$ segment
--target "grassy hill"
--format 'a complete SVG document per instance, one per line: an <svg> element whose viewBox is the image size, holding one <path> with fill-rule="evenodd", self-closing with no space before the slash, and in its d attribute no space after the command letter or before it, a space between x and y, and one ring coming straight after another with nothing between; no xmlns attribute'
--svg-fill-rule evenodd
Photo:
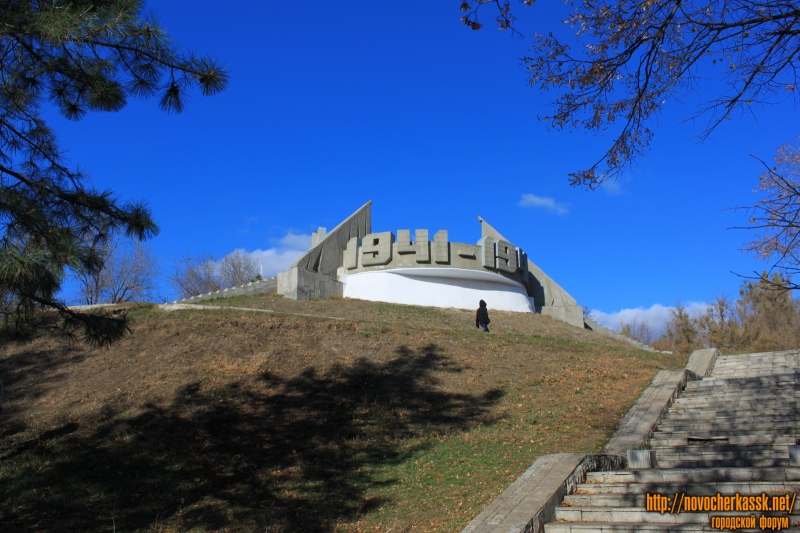
<svg viewBox="0 0 800 533"><path fill-rule="evenodd" d="M678 367L686 362L680 355L654 354L542 316L490 311L493 332L487 335L474 328L474 312L334 299L300 302L265 296L211 302L237 309L164 311L151 305L132 308L133 334L109 350L63 345L45 337L26 344L5 341L0 350L0 375L6 386L5 409L0 416L0 521L5 531L130 532L457 532L543 453L599 450L633 401L659 369Z"/></svg>

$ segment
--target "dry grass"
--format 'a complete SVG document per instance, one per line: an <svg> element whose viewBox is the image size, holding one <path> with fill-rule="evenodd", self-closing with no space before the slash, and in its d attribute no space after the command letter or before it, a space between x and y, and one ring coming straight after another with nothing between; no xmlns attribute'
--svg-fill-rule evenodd
<svg viewBox="0 0 800 533"><path fill-rule="evenodd" d="M267 532L458 531L540 455L560 451L599 450L621 416L658 370L684 364L679 356L647 353L541 316L492 312L493 334L477 332L473 313L335 299L301 303L265 297L224 302L230 305L270 308L279 313L255 313L235 310L163 312L152 308L134 311L134 334L108 351L60 346L45 338L26 344L5 343L0 354L0 373L6 385L6 409L0 417L0 521L8 531L206 531ZM322 315L340 319L318 318L280 313Z"/></svg>

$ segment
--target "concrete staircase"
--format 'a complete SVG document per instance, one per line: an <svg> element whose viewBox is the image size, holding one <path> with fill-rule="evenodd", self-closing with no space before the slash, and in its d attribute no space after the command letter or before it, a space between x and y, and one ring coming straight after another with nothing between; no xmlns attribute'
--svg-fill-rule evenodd
<svg viewBox="0 0 800 533"><path fill-rule="evenodd" d="M670 407L667 417L657 427L649 443L656 454L659 468L588 473L586 479L555 511L555 521L546 524L544 530L549 533L582 532L610 533L640 531L667 532L675 531L688 532L714 531L710 524L712 516L756 516L756 528L741 531L761 531L758 520L761 515L789 517L784 531L800 531L800 517L784 512L737 511L664 513L646 510L647 493L655 493L673 498L683 492L687 496L781 493L800 493L800 468L789 467L788 446L795 444L800 431L800 358L797 351L790 351L718 357L709 377L687 383L686 389ZM793 508L800 510L800 501Z"/></svg>

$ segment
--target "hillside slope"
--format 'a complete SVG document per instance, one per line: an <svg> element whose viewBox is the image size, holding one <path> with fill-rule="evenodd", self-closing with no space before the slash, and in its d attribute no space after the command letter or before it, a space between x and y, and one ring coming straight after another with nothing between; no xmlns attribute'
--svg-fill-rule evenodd
<svg viewBox="0 0 800 533"><path fill-rule="evenodd" d="M268 296L211 303L273 310L254 312L232 309L165 312L154 306L133 309L133 334L109 350L62 346L47 337L25 344L5 342L0 353L0 375L6 385L5 409L0 417L0 522L14 531L232 531L253 532L458 531L542 453L600 449L629 405L659 369L679 367L685 362L680 356L650 353L542 316L491 312L493 332L487 336L474 328L474 313L336 299L297 303Z"/></svg>

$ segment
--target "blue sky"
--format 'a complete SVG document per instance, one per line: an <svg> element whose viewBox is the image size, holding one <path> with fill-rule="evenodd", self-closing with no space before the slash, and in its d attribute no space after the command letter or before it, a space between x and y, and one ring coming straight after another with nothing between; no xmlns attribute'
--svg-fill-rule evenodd
<svg viewBox="0 0 800 533"><path fill-rule="evenodd" d="M226 91L209 99L196 94L180 116L161 113L155 100L132 100L122 112L90 115L77 123L48 115L70 160L86 170L97 188L114 190L122 199L146 199L162 231L151 243L166 270L177 257L207 252L221 256L237 248L259 254L269 275L292 259L318 226L332 227L369 199L373 200L373 228L378 231L406 228L448 229L451 241L474 242L480 237L479 214L496 227L577 299L612 324L620 310L706 301L723 292L734 296L741 282L732 272L748 274L768 266L739 251L751 234L727 228L747 223L744 214L729 208L754 204L760 165L749 153L771 162L777 146L797 139L797 111L790 100L726 122L702 143L696 137L703 123L685 122L706 93L690 93L670 104L658 118L652 150L615 184L593 192L568 186L567 173L584 168L601 156L612 137L574 131L550 132L537 117L550 113L553 96L529 87L519 58L525 54L534 32L562 31L563 4L516 5L522 39L497 31L487 16L485 29L473 32L460 23L459 1L410 5L378 2L237 2L234 8L221 8L218 1L149 1L162 24L183 49L216 56L228 65L232 81Z"/></svg>

